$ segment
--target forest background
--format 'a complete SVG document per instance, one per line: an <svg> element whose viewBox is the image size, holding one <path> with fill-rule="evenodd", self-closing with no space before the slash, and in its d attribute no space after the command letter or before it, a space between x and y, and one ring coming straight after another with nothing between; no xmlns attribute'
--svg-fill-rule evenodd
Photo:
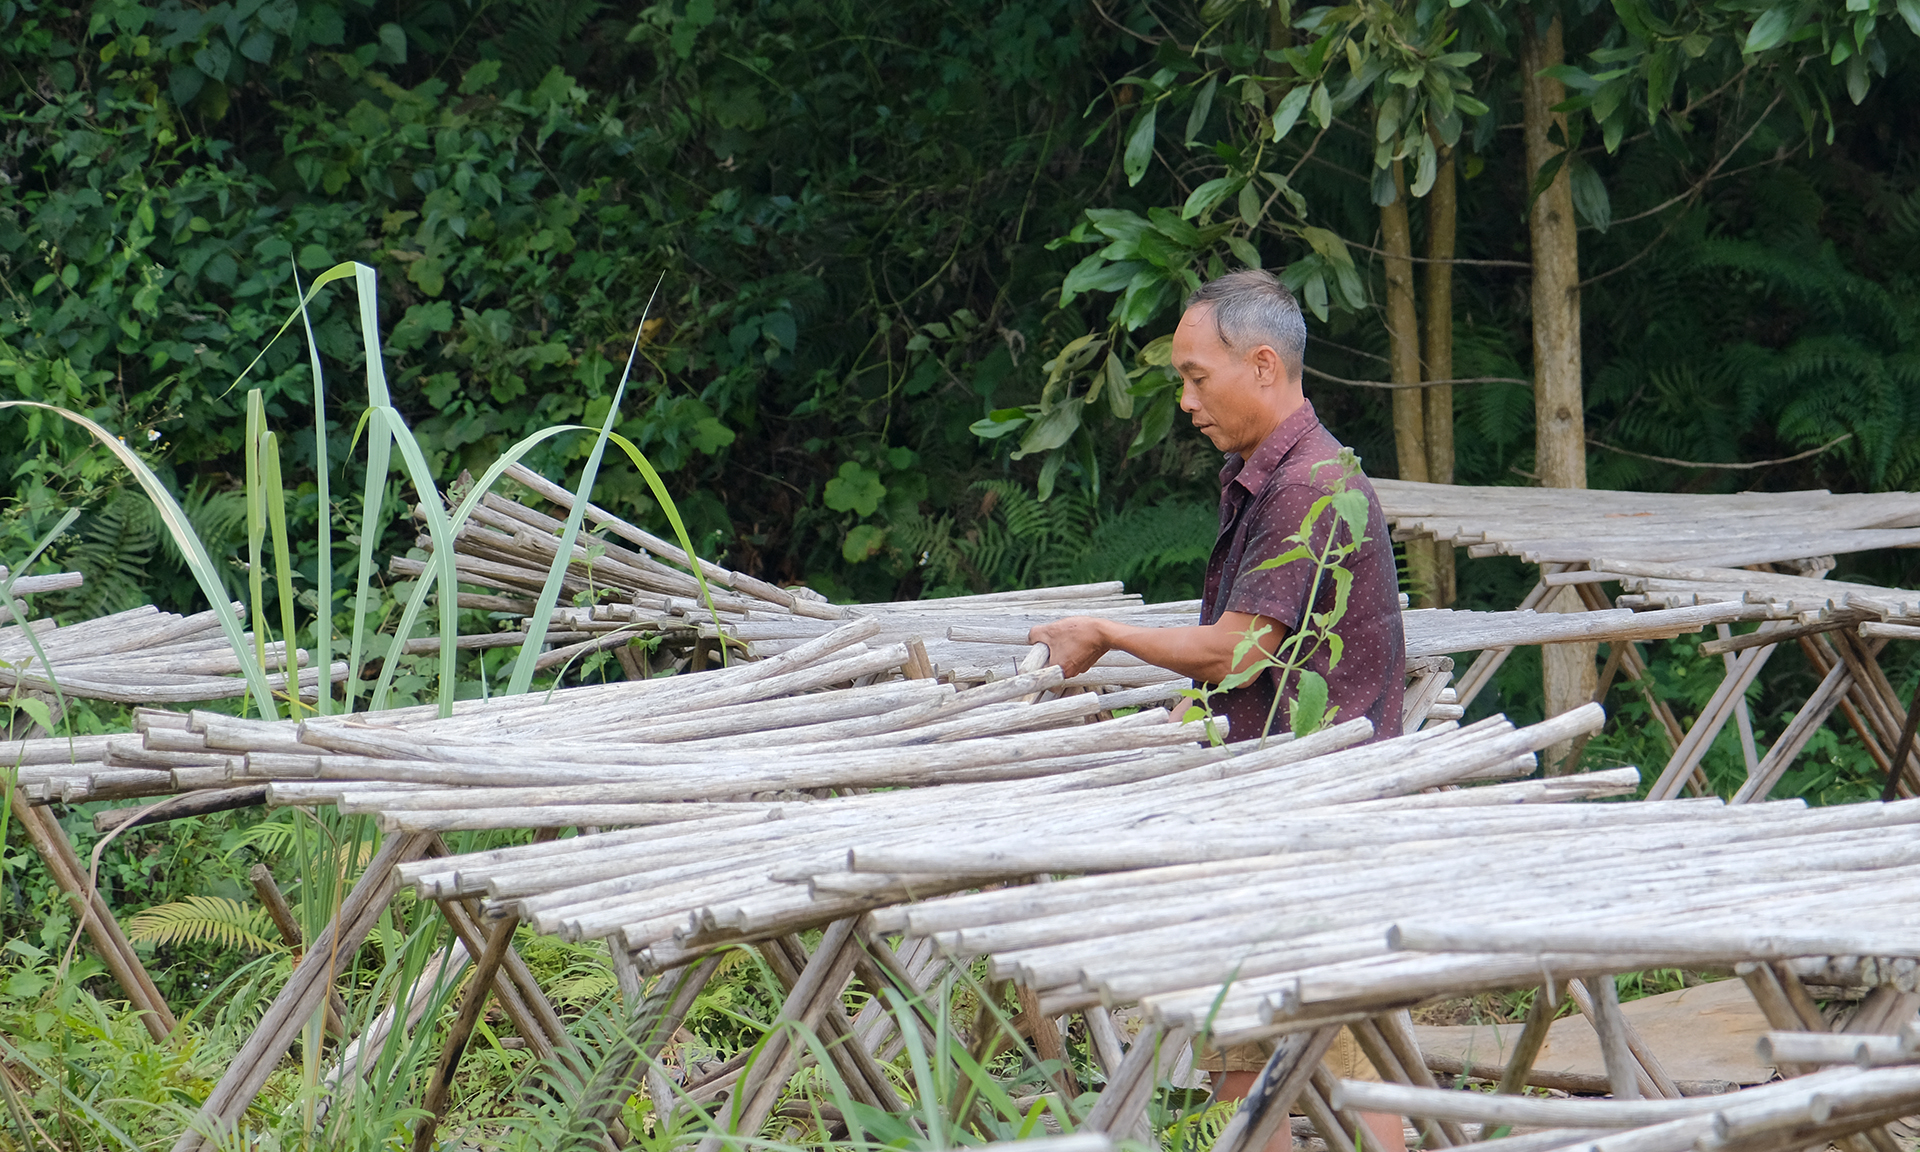
<svg viewBox="0 0 1920 1152"><path fill-rule="evenodd" d="M1280 270L1312 311L1308 394L1372 473L1485 484L1566 483L1567 451L1593 486L1685 490L1909 487L1920 474L1920 192L1916 0L1358 4L1309 10L1245 0L1160 4L676 0L644 8L591 2L251 0L214 4L0 2L0 390L86 412L149 456L241 586L243 374L295 303L296 281L349 258L379 269L384 350L395 396L444 481L542 426L602 420L638 316L661 285L620 427L662 470L702 552L743 570L864 601L1117 577L1155 598L1193 595L1213 533L1218 455L1185 426L1163 350L1181 295L1202 277L1249 263ZM191 611L200 595L126 476L75 427L11 414L0 437L0 554L20 554L68 507L89 511L44 562L85 572L86 587L48 606L77 617L146 602ZM317 500L310 373L297 339L281 339L250 372L283 443L299 569L310 590ZM1537 214L1559 196L1572 216L1553 243L1574 261L1570 419L1565 363L1539 366ZM1530 577L1516 565L1463 564L1458 589L1411 557L1406 584L1423 602L1508 607ZM334 390L332 514L354 524L363 463L347 454L361 406ZM336 380L360 375L358 316L344 297L317 301L318 343ZM1517 661L1484 702L1526 720L1541 710L1538 664ZM639 476L610 467L597 488L601 502L662 527ZM535 450L534 466L563 476L591 443L562 437ZM1536 374L1565 425L1536 438ZM379 551L405 551L410 530L399 498ZM1877 557L1856 576L1906 581L1899 562ZM1555 113L1538 141L1523 109L1535 96ZM1676 465L1787 458L1793 463L1740 471ZM1656 691L1687 695L1683 664Z"/></svg>
<svg viewBox="0 0 1920 1152"><path fill-rule="evenodd" d="M1163 347L1184 292L1201 278L1251 263L1279 271L1311 311L1308 392L1324 422L1378 475L1517 485L1545 482L1676 491L1911 488L1920 465L1920 0L1406 0L1307 10L1276 2L683 0L643 7L574 0L241 0L214 4L0 0L0 392L85 412L142 453L174 491L244 600L246 390L259 387L285 463L301 620L352 629L345 603L318 603L315 522L360 523L365 460L349 451L366 399L335 386L325 413L333 506L319 507L312 382L298 333L268 345L306 282L345 259L379 270L381 339L394 396L443 484L535 430L604 419L636 326L659 285L619 428L658 466L702 553L738 569L862 601L1116 578L1156 599L1193 596L1214 536L1218 457L1178 414ZM69 621L147 602L194 612L202 594L126 473L64 420L0 413L0 560L23 555L71 508L85 510L40 566L85 573L85 586L35 603ZM121 909L244 892L239 876L275 826L236 816L125 837L103 863L101 885ZM41 1009L72 919L29 852L8 848L0 923L0 1033L55 1044L84 1030ZM1719 681L1718 661L1685 640L1658 648L1648 683L1615 686L1608 735L1586 746L1589 763L1662 763L1668 753L1639 688L1690 716ZM1423 602L1510 608L1534 579L1516 564L1414 557L1404 583ZM1820 733L1780 791L1822 801L1877 794L1880 777L1856 737L1836 725ZM195 1002L235 961L207 943L144 942L168 998ZM359 315L336 289L314 301L317 340L333 382L363 378ZM1516 657L1474 707L1531 722L1544 710L1539 655ZM1784 657L1752 691L1758 738L1775 734L1816 677ZM642 479L618 461L601 470L597 501L664 532ZM573 485L592 439L545 441L528 462ZM1913 588L1913 564L1886 556L1843 559L1844 575ZM409 550L408 492L395 480L377 553ZM604 963L559 950L544 963L589 974L578 1002L605 995ZM1730 731L1706 762L1716 785L1740 776ZM124 718L78 706L77 726L124 728ZM398 678L402 703L429 691L425 668ZM334 569L349 570L362 540L340 532ZM1920 673L1887 661L1903 693ZM62 814L85 843L89 812ZM257 617L280 618L270 582Z"/></svg>

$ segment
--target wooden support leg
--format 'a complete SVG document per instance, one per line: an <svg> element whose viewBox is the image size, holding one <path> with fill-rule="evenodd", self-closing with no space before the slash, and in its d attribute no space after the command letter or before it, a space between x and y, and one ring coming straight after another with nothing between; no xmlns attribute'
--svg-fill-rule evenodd
<svg viewBox="0 0 1920 1152"><path fill-rule="evenodd" d="M87 871L53 814L45 808L26 805L15 791L10 810L56 882L74 906L79 919L107 967L155 1041L164 1043L178 1023L99 893L87 884Z"/></svg>
<svg viewBox="0 0 1920 1152"><path fill-rule="evenodd" d="M1024 985L1015 985L1027 1027L1027 1033L1033 1044L1035 1053L1041 1062L1058 1062L1059 1068L1049 1076L1064 1102L1078 1098L1079 1089L1061 1033L1054 1019L1042 1013L1037 992Z"/></svg>
<svg viewBox="0 0 1920 1152"><path fill-rule="evenodd" d="M595 1073L584 1097L590 1102L586 1115L610 1127L616 1120L634 1084L656 1065L658 1058L723 960L717 953L682 972L663 975L643 998L633 1004L626 1031L628 1057L604 1061ZM677 1102L670 1097L654 1099L656 1115L667 1117Z"/></svg>
<svg viewBox="0 0 1920 1152"><path fill-rule="evenodd" d="M304 936L290 907L274 881L270 870L264 863L256 863L250 871L250 881L259 900L292 952L294 963L298 963L304 951ZM346 1005L336 990L329 989L325 1025L327 1031L337 1039L345 1040L347 1034L345 1026Z"/></svg>
<svg viewBox="0 0 1920 1152"><path fill-rule="evenodd" d="M313 942L286 984L190 1124L173 1146L173 1152L199 1152L211 1133L227 1134L256 1096L303 1027L320 1006L333 982L335 964L343 957L351 956L374 926L394 893L394 866L422 855L431 844L428 834L390 835L344 900L336 918Z"/></svg>
<svg viewBox="0 0 1920 1152"><path fill-rule="evenodd" d="M1616 1027L1639 1073L1639 1085L1643 1095L1652 1098L1680 1099L1682 1094L1657 1057L1638 1032L1618 1009L1617 991L1610 996L1614 1007L1612 1025ZM1583 989L1572 989L1577 1005L1584 1012L1588 1012L1588 1004L1581 994ZM1602 980L1606 980L1608 989L1612 987L1610 977L1594 978L1585 983L1590 987ZM1593 1005L1598 1012L1606 1012L1601 1001ZM1595 1016L1589 1011L1589 1020Z"/></svg>
<svg viewBox="0 0 1920 1152"><path fill-rule="evenodd" d="M1213 1147L1212 1152L1260 1152L1287 1121L1289 1107L1310 1081L1338 1032L1337 1026L1284 1035L1276 1044L1275 1048L1240 1108Z"/></svg>
<svg viewBox="0 0 1920 1152"><path fill-rule="evenodd" d="M1770 1025L1779 1031L1827 1031L1828 1027L1816 1004L1796 975L1783 963L1748 962L1736 968ZM1837 1139L1834 1143L1844 1152L1898 1152L1898 1147L1883 1127ZM1777 1067L1783 1077L1791 1077L1815 1071L1816 1067L1782 1063Z"/></svg>
<svg viewBox="0 0 1920 1152"><path fill-rule="evenodd" d="M1376 1017L1373 1023L1394 1053L1409 1078L1408 1082L1421 1087L1438 1088L1438 1084L1427 1065L1418 1043L1409 1011L1403 1010ZM1453 1121L1442 1121L1439 1126L1455 1146L1468 1143L1464 1129Z"/></svg>
<svg viewBox="0 0 1920 1152"><path fill-rule="evenodd" d="M428 1085L422 1106L425 1113L416 1123L412 1145L413 1152L430 1152L434 1135L450 1101L452 1080L474 1028L478 1022L488 994L508 951L519 920L517 915L509 915L492 928L464 994L456 1017Z"/></svg>
<svg viewBox="0 0 1920 1152"><path fill-rule="evenodd" d="M837 1004L840 993L853 969L853 919L844 919L831 924L797 980L751 1068L735 1095L727 1126L733 1133L751 1137L757 1133L772 1113L781 1092L798 1067L801 1047L793 1043L793 1027L817 1030L829 1004ZM719 1152L722 1137L718 1133L701 1140L697 1152Z"/></svg>
<svg viewBox="0 0 1920 1152"><path fill-rule="evenodd" d="M1759 775L1748 778L1729 803L1763 802L1795 758L1830 713L1844 698L1851 679L1844 664L1837 663L1762 759Z"/></svg>
<svg viewBox="0 0 1920 1152"><path fill-rule="evenodd" d="M1559 1007L1557 994L1563 986L1548 984L1539 989L1525 1019L1520 1035L1495 1091L1500 1094L1521 1095L1540 1052L1544 1047L1551 1026Z"/></svg>
<svg viewBox="0 0 1920 1152"><path fill-rule="evenodd" d="M1696 768L1732 713L1731 705L1734 699L1743 697L1747 688L1776 649L1778 645L1764 645L1744 650L1736 658L1737 673L1729 673L1696 718L1648 795L1649 800L1670 799L1678 795L1683 783ZM1761 631L1771 631L1770 622L1761 624Z"/></svg>
<svg viewBox="0 0 1920 1152"><path fill-rule="evenodd" d="M1389 1015L1370 1020L1357 1022L1348 1026L1360 1050L1385 1082L1405 1084L1420 1087L1437 1087L1415 1049L1413 1063L1409 1065L1385 1035L1393 1016ZM1452 1147L1467 1143L1464 1132L1457 1124L1426 1119L1416 1124L1426 1136L1422 1148Z"/></svg>
<svg viewBox="0 0 1920 1152"><path fill-rule="evenodd" d="M1614 1098L1620 1100L1642 1099L1641 1070L1627 1043L1625 1021L1620 1012L1618 999L1612 976L1604 975L1583 980L1588 998L1582 998L1575 992L1576 1001L1586 1013L1599 1038L1601 1051Z"/></svg>
<svg viewBox="0 0 1920 1152"><path fill-rule="evenodd" d="M1458 683L1456 703L1464 709L1487 684L1515 649L1508 647L1483 650ZM1543 583L1537 583L1517 607L1520 611L1534 609L1553 590ZM1560 566L1553 566L1557 572Z"/></svg>
<svg viewBox="0 0 1920 1152"><path fill-rule="evenodd" d="M509 965L520 958L509 943L507 954L491 978L492 990L503 1011L538 1059L550 1059L558 1043L564 1039L564 1027L555 1022L552 1030L529 1003L508 970ZM455 898L437 902L443 915L471 957L485 952L489 936L466 903ZM535 985L534 992L548 1012L553 1011Z"/></svg>
<svg viewBox="0 0 1920 1152"><path fill-rule="evenodd" d="M888 1112L904 1112L905 1107L871 1053L855 1041L853 1028L835 994L836 1002L828 1005L822 1015L822 1025L818 1036L849 1092L863 1103ZM798 937L789 936L769 942L763 951L781 982L790 992L796 985L809 958Z"/></svg>
<svg viewBox="0 0 1920 1152"><path fill-rule="evenodd" d="M1128 1049L1115 1076L1109 1082L1082 1125L1084 1129L1116 1136L1136 1133L1143 1124L1154 1090L1162 1078L1170 1073L1174 1065L1190 1044L1194 1032L1184 1027L1167 1030L1156 1025L1144 1028Z"/></svg>
<svg viewBox="0 0 1920 1152"><path fill-rule="evenodd" d="M1915 747L1916 732L1920 730L1920 683L1916 683L1915 691L1909 703L1897 747L1891 764L1899 766L1901 770L1890 770L1881 798L1883 802L1891 802L1901 793L1904 774L1912 773L1916 785L1920 785L1920 770L1911 766L1909 759Z"/></svg>
<svg viewBox="0 0 1920 1152"><path fill-rule="evenodd" d="M1746 770L1750 777L1757 768L1759 758L1751 718L1744 694L1733 696L1734 715ZM1736 670L1736 656L1731 652L1722 654L1727 676L1733 676ZM1719 624L1717 628L1720 639L1731 639L1731 630L1728 624Z"/></svg>

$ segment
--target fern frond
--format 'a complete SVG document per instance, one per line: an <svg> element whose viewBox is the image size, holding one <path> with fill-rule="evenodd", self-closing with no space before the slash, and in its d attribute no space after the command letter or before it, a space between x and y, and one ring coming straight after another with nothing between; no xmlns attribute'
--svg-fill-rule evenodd
<svg viewBox="0 0 1920 1152"><path fill-rule="evenodd" d="M85 577L76 597L75 608L82 617L96 617L137 607L147 602L145 587L147 570L159 541L149 515L139 507L147 503L141 495L122 489L82 523L78 541L67 549L62 560Z"/></svg>
<svg viewBox="0 0 1920 1152"><path fill-rule="evenodd" d="M254 952L271 952L284 949L285 945L273 938L277 934L272 921L265 909L223 897L189 896L183 900L151 907L135 915L128 924L127 934L131 940L159 945L205 941L227 948L239 948Z"/></svg>

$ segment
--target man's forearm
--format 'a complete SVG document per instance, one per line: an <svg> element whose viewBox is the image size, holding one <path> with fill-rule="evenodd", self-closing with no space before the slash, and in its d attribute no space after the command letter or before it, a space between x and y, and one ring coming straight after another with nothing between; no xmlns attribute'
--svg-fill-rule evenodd
<svg viewBox="0 0 1920 1152"><path fill-rule="evenodd" d="M1270 652L1280 639L1279 629L1270 627L1257 646L1248 650L1238 662L1234 658L1248 627L1263 622L1263 618L1248 617L1243 620L1223 620L1212 625L1163 628L1149 628L1110 622L1105 630L1108 646L1135 656L1147 662L1204 683L1218 683L1234 671L1258 662L1265 650Z"/></svg>

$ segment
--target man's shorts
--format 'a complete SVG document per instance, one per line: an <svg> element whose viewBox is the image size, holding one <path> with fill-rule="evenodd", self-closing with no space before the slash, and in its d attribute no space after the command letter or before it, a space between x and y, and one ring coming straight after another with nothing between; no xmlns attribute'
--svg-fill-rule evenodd
<svg viewBox="0 0 1920 1152"><path fill-rule="evenodd" d="M1268 1040L1232 1046L1223 1052L1213 1048L1201 1049L1196 1043L1194 1068L1208 1072L1256 1072L1261 1070L1274 1050L1274 1041ZM1361 1050L1349 1028L1342 1027L1337 1034L1324 1059L1324 1064L1335 1078L1377 1082L1382 1079Z"/></svg>

